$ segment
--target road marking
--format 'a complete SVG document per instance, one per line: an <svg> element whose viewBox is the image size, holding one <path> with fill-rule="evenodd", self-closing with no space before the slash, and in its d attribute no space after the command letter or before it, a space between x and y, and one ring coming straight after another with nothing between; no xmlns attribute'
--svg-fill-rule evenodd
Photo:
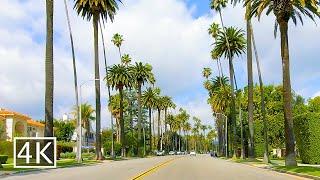
<svg viewBox="0 0 320 180"><path fill-rule="evenodd" d="M131 179L133 180L137 180L144 179L142 178L152 173L153 172L154 172L162 167L163 167L173 161L182 157L177 157L179 158L174 158L166 161L157 165L146 171L138 175Z"/></svg>

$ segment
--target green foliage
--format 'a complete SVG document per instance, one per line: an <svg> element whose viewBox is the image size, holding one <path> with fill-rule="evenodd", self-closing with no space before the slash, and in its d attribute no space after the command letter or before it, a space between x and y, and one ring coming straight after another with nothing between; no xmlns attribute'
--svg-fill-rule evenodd
<svg viewBox="0 0 320 180"><path fill-rule="evenodd" d="M297 145L299 153L303 163L318 164L320 164L320 130L319 126L320 122L320 113L309 112L307 113L301 114L294 117L294 127Z"/></svg>
<svg viewBox="0 0 320 180"><path fill-rule="evenodd" d="M61 158L66 159L75 159L76 157L76 153L72 152L67 152L65 153L61 153L60 156Z"/></svg>
<svg viewBox="0 0 320 180"><path fill-rule="evenodd" d="M0 164L6 164L6 162L8 159L8 155L0 155Z"/></svg>
<svg viewBox="0 0 320 180"><path fill-rule="evenodd" d="M69 121L66 122L64 121L55 120L54 123L54 134L57 138L57 141L70 141L72 136L75 129L75 127L73 123Z"/></svg>
<svg viewBox="0 0 320 180"><path fill-rule="evenodd" d="M5 122L0 120L0 140L5 140L6 138L6 133L5 135L6 128L4 123Z"/></svg>
<svg viewBox="0 0 320 180"><path fill-rule="evenodd" d="M0 141L0 154L3 155L8 155L10 158L13 157L13 143L8 141Z"/></svg>
<svg viewBox="0 0 320 180"><path fill-rule="evenodd" d="M61 147L61 152L64 153L69 152L73 152L73 148L75 145L75 143L74 142L70 142L58 141L57 143L57 147L58 145L60 149Z"/></svg>
<svg viewBox="0 0 320 180"><path fill-rule="evenodd" d="M105 152L105 154L111 155L111 150L112 142L110 141L106 142L103 144L103 145ZM114 142L114 149L115 155L120 156L121 154L121 144L117 142Z"/></svg>

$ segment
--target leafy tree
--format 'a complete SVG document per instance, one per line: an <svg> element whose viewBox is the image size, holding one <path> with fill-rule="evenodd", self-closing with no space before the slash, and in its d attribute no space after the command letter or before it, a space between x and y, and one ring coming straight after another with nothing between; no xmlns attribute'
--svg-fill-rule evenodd
<svg viewBox="0 0 320 180"><path fill-rule="evenodd" d="M121 50L121 46L123 42L124 41L123 36L118 33L116 33L115 35L114 33L112 40L111 40L116 47L118 47L119 54L120 56L120 60L122 60Z"/></svg>
<svg viewBox="0 0 320 180"><path fill-rule="evenodd" d="M212 70L209 68L203 68L203 73L202 71L203 77L205 77L207 80L212 73Z"/></svg>
<svg viewBox="0 0 320 180"><path fill-rule="evenodd" d="M115 13L118 9L117 0L79 0L75 0L75 4L74 7L79 15L83 18L85 18L89 21L93 20L94 47L95 81L96 103L96 155L98 160L102 160L103 158L101 151L101 136L100 132L101 126L101 115L100 92L100 75L99 71L98 40L98 21L105 21L109 18L110 21L113 22Z"/></svg>
<svg viewBox="0 0 320 180"><path fill-rule="evenodd" d="M301 14L305 15L314 20L314 15L320 17L319 4L319 0L304 0L298 1L284 0L268 1L256 0L252 0L252 9L249 17L256 16L260 19L262 13L266 10L268 16L273 10L273 12L276 18L275 29L275 35L279 25L281 37L281 55L283 67L283 82L284 112L285 125L286 145L286 166L297 166L295 148L295 141L293 129L292 107L291 84L290 76L289 57L288 29L288 23L290 19L296 24L297 22L297 17L302 23L303 21Z"/></svg>
<svg viewBox="0 0 320 180"><path fill-rule="evenodd" d="M54 122L54 133L57 138L58 141L63 141L68 142L70 141L75 129L75 126L73 122L69 121L65 122L66 121L56 120Z"/></svg>
<svg viewBox="0 0 320 180"><path fill-rule="evenodd" d="M127 66L131 63L131 56L130 58L129 54L124 54L121 58L121 63Z"/></svg>
<svg viewBox="0 0 320 180"><path fill-rule="evenodd" d="M120 99L120 113L119 111L120 127L121 133L120 138L121 136L120 141L122 146L121 155L124 157L126 154L125 150L126 146L125 141L124 122L123 115L123 89L126 88L130 88L132 87L132 83L131 81L133 78L131 73L129 73L129 67L127 67L123 65L114 65L109 69L108 76L108 80L106 80L110 83L110 87L119 91Z"/></svg>

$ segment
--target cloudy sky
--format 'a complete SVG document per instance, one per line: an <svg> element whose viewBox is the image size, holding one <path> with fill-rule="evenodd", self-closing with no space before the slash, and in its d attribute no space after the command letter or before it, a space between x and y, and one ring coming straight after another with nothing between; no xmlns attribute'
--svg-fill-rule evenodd
<svg viewBox="0 0 320 180"><path fill-rule="evenodd" d="M118 32L124 36L122 51L131 55L134 61L142 61L152 64L157 81L157 86L161 87L162 94L172 96L177 105L187 109L192 116L198 116L207 124L213 125L210 107L206 104L207 94L202 85L203 80L201 73L203 67L212 67L214 75L218 74L214 63L210 59L210 53L212 41L207 33L208 26L214 21L219 22L219 17L208 8L209 0L124 0L113 24L107 23L104 33L106 37L108 61L112 64L120 62L116 49L110 41L113 34ZM35 119L44 119L44 68L45 46L45 1L1 0L0 13L0 85L0 107L8 108L29 115ZM290 45L292 85L294 90L306 98L313 97L320 94L320 66L319 57L320 27L306 18L304 25L295 26L291 24L289 32ZM54 10L54 56L55 72L54 113L56 118L61 118L64 113L69 113L75 101L73 86L72 61L66 18L62 0L56 0ZM264 79L267 84L280 84L282 79L279 40L273 37L274 16L269 16L253 22L256 39L260 55ZM80 83L93 79L94 75L93 58L93 40L92 23L88 22L77 16L73 9L73 1L68 1L68 5L75 42L78 73ZM227 26L234 26L245 29L244 14L244 9L240 6L234 8L230 7L223 10L224 20ZM244 86L247 80L246 71L245 54L235 60L236 72L240 86ZM102 122L104 128L109 125L109 117L106 107L107 95L105 86L102 81ZM83 101L94 104L93 82L89 82L83 88ZM104 76L102 54L100 52L101 68L101 76ZM224 70L227 74L227 64L224 62Z"/></svg>

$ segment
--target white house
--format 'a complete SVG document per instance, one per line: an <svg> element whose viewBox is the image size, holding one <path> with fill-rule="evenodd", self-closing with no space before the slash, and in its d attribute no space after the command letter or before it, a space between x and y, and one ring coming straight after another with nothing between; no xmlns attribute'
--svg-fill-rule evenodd
<svg viewBox="0 0 320 180"><path fill-rule="evenodd" d="M5 133L7 141L12 141L14 136L15 137L17 136L22 137L43 137L44 135L44 124L41 123L33 120L28 116L20 113L8 110L9 109L0 108L0 121L3 121L5 125Z"/></svg>

